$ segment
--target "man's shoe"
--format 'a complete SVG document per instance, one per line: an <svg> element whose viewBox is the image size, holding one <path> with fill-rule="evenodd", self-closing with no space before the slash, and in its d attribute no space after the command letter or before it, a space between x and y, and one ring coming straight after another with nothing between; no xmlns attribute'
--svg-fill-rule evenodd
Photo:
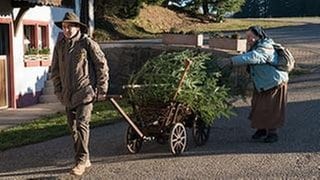
<svg viewBox="0 0 320 180"><path fill-rule="evenodd" d="M87 168L91 167L91 163L89 159L88 161L87 161L84 163L77 163L77 165L73 168L72 169L70 173L78 176L84 175L82 174L85 172L86 168Z"/></svg>
<svg viewBox="0 0 320 180"><path fill-rule="evenodd" d="M92 165L90 161L91 160L87 160L85 164L86 168L92 167L90 166Z"/></svg>
<svg viewBox="0 0 320 180"><path fill-rule="evenodd" d="M266 129L259 129L252 135L252 139L255 140L259 140L265 137L266 135L267 137L267 133Z"/></svg>
<svg viewBox="0 0 320 180"><path fill-rule="evenodd" d="M269 133L268 135L264 140L265 143L273 143L278 141L278 135L275 133Z"/></svg>

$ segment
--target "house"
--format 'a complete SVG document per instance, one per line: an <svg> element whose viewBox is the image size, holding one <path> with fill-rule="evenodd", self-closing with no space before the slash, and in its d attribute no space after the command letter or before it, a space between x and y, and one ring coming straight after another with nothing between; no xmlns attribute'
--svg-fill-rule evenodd
<svg viewBox="0 0 320 180"><path fill-rule="evenodd" d="M51 61L52 52L58 35L61 30L54 25L54 21L58 21L62 19L66 11L73 11L83 18L83 15L93 14L81 12L81 7L86 5L86 10L90 9L93 12L93 0L83 0L82 6L81 5L81 0L2 0L0 10L0 109L11 107L12 108L18 108L38 103L44 84L47 79L48 72ZM88 1L90 3L92 8L88 8ZM93 20L92 16L85 19ZM88 25L93 22L87 20Z"/></svg>

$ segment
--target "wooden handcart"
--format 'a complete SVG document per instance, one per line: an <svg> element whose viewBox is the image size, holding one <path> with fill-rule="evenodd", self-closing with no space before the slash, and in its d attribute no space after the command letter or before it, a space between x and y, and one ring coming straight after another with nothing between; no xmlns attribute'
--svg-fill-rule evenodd
<svg viewBox="0 0 320 180"><path fill-rule="evenodd" d="M133 108L133 114L131 118L119 105L116 100L119 96L107 96L113 105L128 123L129 125L127 129L125 139L127 148L130 153L138 153L140 150L144 141L149 141L154 140L161 144L168 143L172 154L177 155L185 151L187 144L187 134L186 127L191 128L194 141L197 145L203 145L208 141L210 130L210 126L207 126L202 120L198 112L194 111L186 104L176 101L179 92L191 63L190 61L186 61L185 70L181 77L175 94L171 101L165 104L157 104L150 106L140 106L133 102L129 102ZM129 85L124 87L127 89L143 88L143 85Z"/></svg>

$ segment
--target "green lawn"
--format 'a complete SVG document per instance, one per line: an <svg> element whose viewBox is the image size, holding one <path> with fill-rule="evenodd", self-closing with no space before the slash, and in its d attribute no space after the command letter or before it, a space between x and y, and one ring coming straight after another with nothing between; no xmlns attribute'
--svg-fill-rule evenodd
<svg viewBox="0 0 320 180"><path fill-rule="evenodd" d="M29 144L41 142L58 137L66 135L69 133L66 122L66 116L63 114L55 114L50 116L44 117L33 121L29 123L22 124L17 126L0 131L0 152L10 148L17 147ZM119 121L120 115L111 104L110 102L100 102L95 104L92 115L91 128L105 125ZM131 108L123 100L118 102L124 110L129 113L131 112Z"/></svg>
<svg viewBox="0 0 320 180"><path fill-rule="evenodd" d="M226 21L222 23L199 23L185 24L178 26L174 28L178 30L176 31L190 32L188 31L203 32L209 32L230 31L235 31L244 30L251 26L257 25L261 26L265 28L271 28L289 26L302 24L304 23L296 22L292 22L284 20L283 21L279 20L274 20L262 19L258 20L248 19L235 19L229 18L231 19L226 19ZM168 29L150 25L147 24L151 22L135 21L136 25L139 26L144 27L146 31L154 34L163 33L163 30L169 31L171 29Z"/></svg>
<svg viewBox="0 0 320 180"><path fill-rule="evenodd" d="M152 21L144 18L139 17L135 19L121 20L115 18L109 19L116 28L116 31L118 34L110 34L106 32L107 26L102 23L96 27L95 37L97 41L104 41L110 39L128 39L135 38L139 39L150 38L157 38L161 37L161 34L168 32L173 28L178 32L190 32L190 31L202 33L212 33L224 31L239 31L244 30L251 26L257 25L261 26L266 29L269 28L284 27L289 26L302 25L306 23L298 21L296 21L285 19L234 19L232 18L226 19L226 21L222 23L202 23L198 22L184 21L180 24L174 24L177 22L167 23L155 23L156 20ZM121 34L121 36L117 35Z"/></svg>

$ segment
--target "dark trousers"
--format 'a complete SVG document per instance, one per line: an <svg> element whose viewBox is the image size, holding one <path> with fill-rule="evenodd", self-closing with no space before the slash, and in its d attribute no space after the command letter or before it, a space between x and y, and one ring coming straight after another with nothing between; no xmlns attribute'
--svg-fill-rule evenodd
<svg viewBox="0 0 320 180"><path fill-rule="evenodd" d="M68 125L72 135L72 137L74 144L75 155L75 159L77 163L83 163L87 160L89 160L89 135L90 131L89 127L89 123L91 119L91 114L93 106L92 102L91 104L81 105L75 108L71 109L67 107L66 109Z"/></svg>

